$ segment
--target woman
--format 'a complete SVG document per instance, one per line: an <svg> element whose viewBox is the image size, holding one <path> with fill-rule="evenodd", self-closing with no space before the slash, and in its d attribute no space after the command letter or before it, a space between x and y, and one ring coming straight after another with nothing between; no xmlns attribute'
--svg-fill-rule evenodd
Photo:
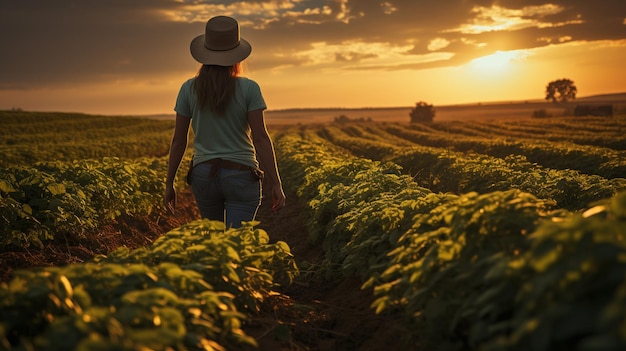
<svg viewBox="0 0 626 351"><path fill-rule="evenodd" d="M207 21L205 34L197 37L191 42L191 53L194 59L202 64L197 76L183 83L176 101L176 124L170 150L165 196L166 205L172 210L176 205L176 192L174 188L174 180L187 146L187 138L190 122L194 133L194 152L191 185L202 218L224 221L228 227L240 227L242 221L253 221L261 202L263 176L270 187L273 201L272 210L277 211L285 205L285 197L276 163L273 145L265 125L264 114L266 106L258 84L252 80L239 76L242 62L251 52L251 45L239 35L239 25L232 17L218 16Z"/></svg>

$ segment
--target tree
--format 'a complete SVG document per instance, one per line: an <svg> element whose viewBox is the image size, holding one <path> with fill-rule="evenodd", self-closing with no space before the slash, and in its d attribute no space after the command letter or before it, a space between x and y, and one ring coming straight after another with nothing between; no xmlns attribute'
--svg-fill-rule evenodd
<svg viewBox="0 0 626 351"><path fill-rule="evenodd" d="M571 99L575 99L577 91L577 89L573 81L569 79L563 78L565 79L560 79L550 82L549 83L546 88L546 100L551 100L553 103L560 102L564 103Z"/></svg>
<svg viewBox="0 0 626 351"><path fill-rule="evenodd" d="M425 102L421 101L417 103L415 107L410 113L411 120L409 121L412 123L417 123L432 122L434 118L436 113L434 109L433 105L428 104Z"/></svg>

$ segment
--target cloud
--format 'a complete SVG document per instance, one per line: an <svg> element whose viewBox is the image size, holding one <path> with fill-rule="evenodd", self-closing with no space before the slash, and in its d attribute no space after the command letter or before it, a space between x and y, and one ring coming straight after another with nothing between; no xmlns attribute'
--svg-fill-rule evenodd
<svg viewBox="0 0 626 351"><path fill-rule="evenodd" d="M199 22L204 23L209 19L217 14L235 17L243 23L254 24L262 28L261 24L273 21L275 18L284 16L288 17L295 14L302 14L305 16L322 12L317 8L303 8L299 5L304 1L300 0L273 0L269 1L233 1L226 3L217 3L210 1L177 1L181 5L174 8L159 10L163 15L171 21L188 23ZM262 19L256 14L263 13Z"/></svg>
<svg viewBox="0 0 626 351"><path fill-rule="evenodd" d="M380 5L383 9L384 14L389 15L390 15L397 11L398 9L390 2L384 1L386 2L382 2Z"/></svg>
<svg viewBox="0 0 626 351"><path fill-rule="evenodd" d="M572 20L560 23L554 23L542 20L547 16L561 13L565 9L561 6L552 4L545 4L538 6L526 6L519 9L512 9L506 8L496 5L489 7L475 6L471 12L476 16L471 18L471 22L450 30L450 32L459 32L465 34L477 34L490 31L519 30L531 27L543 28L561 26L569 24L579 24L583 22L579 19Z"/></svg>
<svg viewBox="0 0 626 351"><path fill-rule="evenodd" d="M412 45L398 46L394 46L384 42L347 41L337 44L329 44L325 42L313 43L311 49L295 53L294 56L301 61L303 66L320 66L336 70L347 69L390 69L396 67L406 67L407 64L415 65L430 62L449 59L454 54L448 53L437 53L422 55L409 54L412 49ZM354 63L358 63L357 67Z"/></svg>
<svg viewBox="0 0 626 351"><path fill-rule="evenodd" d="M428 50L431 51L437 51L442 49L445 48L450 45L450 41L444 38L434 38L436 39L432 39L428 45Z"/></svg>

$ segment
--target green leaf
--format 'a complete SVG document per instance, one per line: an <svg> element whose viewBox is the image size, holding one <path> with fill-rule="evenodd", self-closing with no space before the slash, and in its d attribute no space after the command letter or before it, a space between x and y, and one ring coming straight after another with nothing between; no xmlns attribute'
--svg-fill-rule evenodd
<svg viewBox="0 0 626 351"><path fill-rule="evenodd" d="M14 192L15 190L15 189L10 183L0 179L0 191L7 193Z"/></svg>
<svg viewBox="0 0 626 351"><path fill-rule="evenodd" d="M67 193L66 192L66 189L64 185L62 184L51 184L47 186L47 190L54 196Z"/></svg>
<svg viewBox="0 0 626 351"><path fill-rule="evenodd" d="M29 215L33 215L33 209L27 204L22 204L22 210L23 212L28 214Z"/></svg>

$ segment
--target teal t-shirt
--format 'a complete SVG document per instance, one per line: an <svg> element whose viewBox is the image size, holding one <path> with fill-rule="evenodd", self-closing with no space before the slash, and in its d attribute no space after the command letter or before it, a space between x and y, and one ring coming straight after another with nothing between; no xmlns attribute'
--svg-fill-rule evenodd
<svg viewBox="0 0 626 351"><path fill-rule="evenodd" d="M217 158L221 158L258 168L258 163L247 118L248 112L267 108L259 86L254 80L238 76L234 100L230 104L224 116L216 115L206 108L202 110L198 106L196 95L192 88L192 84L195 78L190 79L183 83L179 92L174 110L180 115L191 118L191 123L194 134L194 164Z"/></svg>

